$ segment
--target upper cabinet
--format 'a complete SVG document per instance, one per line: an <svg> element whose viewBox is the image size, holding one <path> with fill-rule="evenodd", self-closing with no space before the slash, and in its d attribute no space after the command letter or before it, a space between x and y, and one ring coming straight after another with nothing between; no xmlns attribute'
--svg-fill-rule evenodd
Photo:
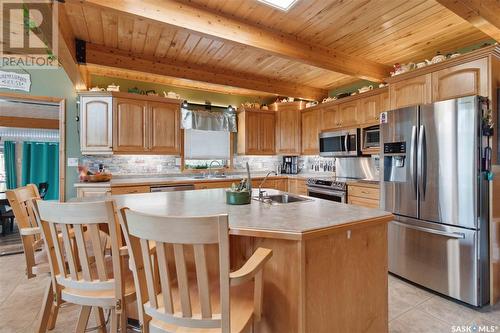
<svg viewBox="0 0 500 333"><path fill-rule="evenodd" d="M320 119L320 114L319 110L312 109L314 110L306 110L301 112L302 130L302 154L307 155L314 155L319 154L319 137L320 127L319 123Z"/></svg>
<svg viewBox="0 0 500 333"><path fill-rule="evenodd" d="M149 107L150 136L149 151L161 154L180 154L180 120L179 105L177 104L151 102L153 103L148 103Z"/></svg>
<svg viewBox="0 0 500 333"><path fill-rule="evenodd" d="M301 151L301 115L300 110L304 103L300 102L293 102L291 103L281 103L279 104L275 103L270 105L270 109L276 111L276 153L286 155L300 155Z"/></svg>
<svg viewBox="0 0 500 333"><path fill-rule="evenodd" d="M254 110L243 110L238 113L237 150L239 154L252 155L274 155L276 151L275 148L275 140L276 136L275 132L276 122L276 112L272 111Z"/></svg>
<svg viewBox="0 0 500 333"><path fill-rule="evenodd" d="M159 154L180 155L181 150L180 139L180 104L178 100L124 93L94 92L85 92L80 94L81 134L81 148L82 154Z"/></svg>
<svg viewBox="0 0 500 333"><path fill-rule="evenodd" d="M82 95L80 98L80 136L80 143L82 154L111 154L113 146L112 123L112 96L100 96Z"/></svg>
<svg viewBox="0 0 500 333"><path fill-rule="evenodd" d="M339 104L338 106L337 119L338 127L349 127L358 124L358 118L359 100L355 100Z"/></svg>
<svg viewBox="0 0 500 333"><path fill-rule="evenodd" d="M419 76L406 80L397 82L390 84L390 103L391 109L396 109L409 106L421 104L427 104L432 102L431 89L431 81L432 77L431 74L427 74Z"/></svg>
<svg viewBox="0 0 500 333"><path fill-rule="evenodd" d="M488 96L488 58L484 58L470 62L454 66L434 72L432 74L432 92L434 101L438 101L473 95Z"/></svg>
<svg viewBox="0 0 500 333"><path fill-rule="evenodd" d="M330 105L324 108L321 108L320 112L321 114L320 119L321 117L320 126L320 131L328 130L333 129L339 127L338 116L338 106L336 105Z"/></svg>
<svg viewBox="0 0 500 333"><path fill-rule="evenodd" d="M121 153L127 152L134 153L142 153L148 151L147 128L148 124L147 113L147 102L142 100L137 100L125 98L116 98L114 101L114 131L114 143L113 148L114 152Z"/></svg>

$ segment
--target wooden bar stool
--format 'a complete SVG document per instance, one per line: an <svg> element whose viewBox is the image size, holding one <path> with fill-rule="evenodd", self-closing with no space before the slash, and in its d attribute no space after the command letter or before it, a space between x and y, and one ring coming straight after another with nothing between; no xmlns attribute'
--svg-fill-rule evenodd
<svg viewBox="0 0 500 333"><path fill-rule="evenodd" d="M255 321L260 320L262 305L262 272L264 264L272 257L272 250L259 248L237 272L229 273L229 240L228 215L197 217L160 217L135 212L125 208L122 212L122 231L127 231L126 240L131 256L130 264L133 271L136 289L142 293L143 305L143 332L203 332L209 333L250 332ZM151 242L155 242L157 263L152 263ZM190 253L193 257L193 275L190 269L190 262L186 260ZM211 252L205 250L214 247L218 250L214 260ZM215 274L209 271L215 267L218 268ZM207 262L219 263L207 266ZM153 269L157 264L158 270Z"/></svg>
<svg viewBox="0 0 500 333"><path fill-rule="evenodd" d="M41 235L41 231L37 224L32 207L32 200L41 199L36 185L32 184L6 191L6 195L15 217L22 240L25 260L26 264L26 274L29 279L41 274L48 274L50 271L46 252L42 252L36 253L36 251L42 248L43 242Z"/></svg>
<svg viewBox="0 0 500 333"><path fill-rule="evenodd" d="M120 255L121 234L115 206L113 201L90 202L84 203L63 203L48 201L36 200L35 207L38 222L41 228L45 244L48 251L48 258L55 295L55 304L60 305L62 301L83 306L76 327L76 332L85 332L92 306L101 309L97 318L101 326L104 322L102 309L110 309L111 313L110 332L117 332L120 325L122 332L126 332L127 319L126 312L126 304L135 300L135 294L133 278L131 272L124 267ZM109 229L111 255L106 255L99 229L99 225L104 225ZM43 307L43 317L47 317L50 310L50 305L45 303ZM89 254L89 244L93 255ZM85 229L88 237L84 236Z"/></svg>

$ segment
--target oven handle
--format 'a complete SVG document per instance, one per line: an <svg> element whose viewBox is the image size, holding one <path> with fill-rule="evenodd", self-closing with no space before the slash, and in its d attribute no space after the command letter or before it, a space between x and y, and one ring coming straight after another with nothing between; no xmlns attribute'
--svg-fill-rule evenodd
<svg viewBox="0 0 500 333"><path fill-rule="evenodd" d="M349 152L348 146L349 138L349 134L350 133L346 132L344 142L345 148L345 152Z"/></svg>
<svg viewBox="0 0 500 333"><path fill-rule="evenodd" d="M327 190L323 190L317 187L312 186L308 186L308 193L310 192L314 192L322 194L331 195L337 195L343 197L347 196L345 195L347 194L343 191Z"/></svg>

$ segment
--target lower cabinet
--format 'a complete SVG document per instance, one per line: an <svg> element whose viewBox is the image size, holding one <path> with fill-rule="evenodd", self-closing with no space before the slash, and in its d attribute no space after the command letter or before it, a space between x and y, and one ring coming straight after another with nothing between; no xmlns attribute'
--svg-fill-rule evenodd
<svg viewBox="0 0 500 333"><path fill-rule="evenodd" d="M95 199L109 197L111 194L111 188L109 187L78 187L77 190L77 197L80 198L97 198Z"/></svg>
<svg viewBox="0 0 500 333"><path fill-rule="evenodd" d="M234 181L226 181L216 182L196 183L194 184L195 190L203 189L207 189L226 188L230 188L233 182L237 183L240 182L236 180Z"/></svg>
<svg viewBox="0 0 500 333"><path fill-rule="evenodd" d="M302 195L307 195L307 187L306 180L304 179L288 179L288 192L295 194Z"/></svg>
<svg viewBox="0 0 500 333"><path fill-rule="evenodd" d="M111 190L111 194L114 195L129 194L142 193L146 193L150 192L150 186L125 186L121 187L112 187Z"/></svg>
<svg viewBox="0 0 500 333"><path fill-rule="evenodd" d="M372 208L379 208L380 202L380 191L378 187L358 185L348 185L348 203L350 204Z"/></svg>

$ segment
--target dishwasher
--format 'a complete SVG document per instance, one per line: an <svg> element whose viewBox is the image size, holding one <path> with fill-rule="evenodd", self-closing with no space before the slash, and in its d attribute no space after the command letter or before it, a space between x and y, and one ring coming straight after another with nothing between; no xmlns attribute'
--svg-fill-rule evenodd
<svg viewBox="0 0 500 333"><path fill-rule="evenodd" d="M181 191L194 190L195 188L193 184L178 184L174 185L167 185L151 186L150 188L150 192L168 192Z"/></svg>

